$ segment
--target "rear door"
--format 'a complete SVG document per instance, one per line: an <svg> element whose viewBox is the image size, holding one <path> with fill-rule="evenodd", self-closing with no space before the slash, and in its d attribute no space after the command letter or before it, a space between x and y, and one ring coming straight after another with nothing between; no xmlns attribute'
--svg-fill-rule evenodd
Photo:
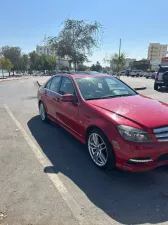
<svg viewBox="0 0 168 225"><path fill-rule="evenodd" d="M45 92L45 94L47 101L46 100L47 113L52 117L55 119L56 119L57 107L59 107L60 95L58 92L62 77L63 76L54 76L52 80L49 88L47 89L46 87Z"/></svg>

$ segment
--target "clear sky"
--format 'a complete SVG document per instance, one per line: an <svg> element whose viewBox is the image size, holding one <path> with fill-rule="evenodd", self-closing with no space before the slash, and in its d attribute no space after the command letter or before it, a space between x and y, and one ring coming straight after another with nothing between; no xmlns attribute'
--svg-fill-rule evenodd
<svg viewBox="0 0 168 225"><path fill-rule="evenodd" d="M59 0L7 0L3 1L1 0L0 7L0 47L4 45L16 46L20 46L23 52L27 53L35 49L37 44L42 44L44 36L57 35L61 28L61 23L67 18L91 21L98 21L104 26L104 36L100 50L95 51L91 60L94 64L97 61L102 62L105 55L108 54L118 52L119 39L122 38L122 50L126 53L128 57L140 59L147 56L147 48L150 42L159 42L164 44L168 44L168 0L143 0L139 1L135 0Z"/></svg>

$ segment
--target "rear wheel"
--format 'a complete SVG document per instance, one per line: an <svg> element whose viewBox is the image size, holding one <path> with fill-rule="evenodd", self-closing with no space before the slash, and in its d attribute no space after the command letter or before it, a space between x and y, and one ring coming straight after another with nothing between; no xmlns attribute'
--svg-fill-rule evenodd
<svg viewBox="0 0 168 225"><path fill-rule="evenodd" d="M156 90L157 91L159 87L155 82L154 86L154 90Z"/></svg>
<svg viewBox="0 0 168 225"><path fill-rule="evenodd" d="M106 136L103 132L98 129L94 128L96 129L93 129L89 132L87 140L87 144L90 156L91 156L91 158L96 165L97 166L102 169L111 169L115 167L115 156L111 145Z"/></svg>
<svg viewBox="0 0 168 225"><path fill-rule="evenodd" d="M40 101L39 108L39 113L42 121L47 122L48 122L48 119L45 107L43 103L41 102Z"/></svg>

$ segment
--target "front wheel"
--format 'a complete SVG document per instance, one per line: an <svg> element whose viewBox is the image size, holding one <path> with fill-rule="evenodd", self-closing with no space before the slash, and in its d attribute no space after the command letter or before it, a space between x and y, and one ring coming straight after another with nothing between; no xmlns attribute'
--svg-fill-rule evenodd
<svg viewBox="0 0 168 225"><path fill-rule="evenodd" d="M115 156L111 145L109 141L103 132L98 129L94 129L89 132L87 140L87 144L89 152L90 155L92 160L96 165L97 166L102 169L111 169L115 167Z"/></svg>
<svg viewBox="0 0 168 225"><path fill-rule="evenodd" d="M159 87L155 82L154 86L154 90L156 90L157 91Z"/></svg>

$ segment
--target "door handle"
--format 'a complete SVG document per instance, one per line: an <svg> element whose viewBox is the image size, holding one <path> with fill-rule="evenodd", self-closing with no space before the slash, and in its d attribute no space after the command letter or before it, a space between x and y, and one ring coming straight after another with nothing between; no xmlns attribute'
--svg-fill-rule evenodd
<svg viewBox="0 0 168 225"><path fill-rule="evenodd" d="M45 89L45 95L47 95L47 91Z"/></svg>
<svg viewBox="0 0 168 225"><path fill-rule="evenodd" d="M53 98L56 102L61 102L61 99L57 97Z"/></svg>

